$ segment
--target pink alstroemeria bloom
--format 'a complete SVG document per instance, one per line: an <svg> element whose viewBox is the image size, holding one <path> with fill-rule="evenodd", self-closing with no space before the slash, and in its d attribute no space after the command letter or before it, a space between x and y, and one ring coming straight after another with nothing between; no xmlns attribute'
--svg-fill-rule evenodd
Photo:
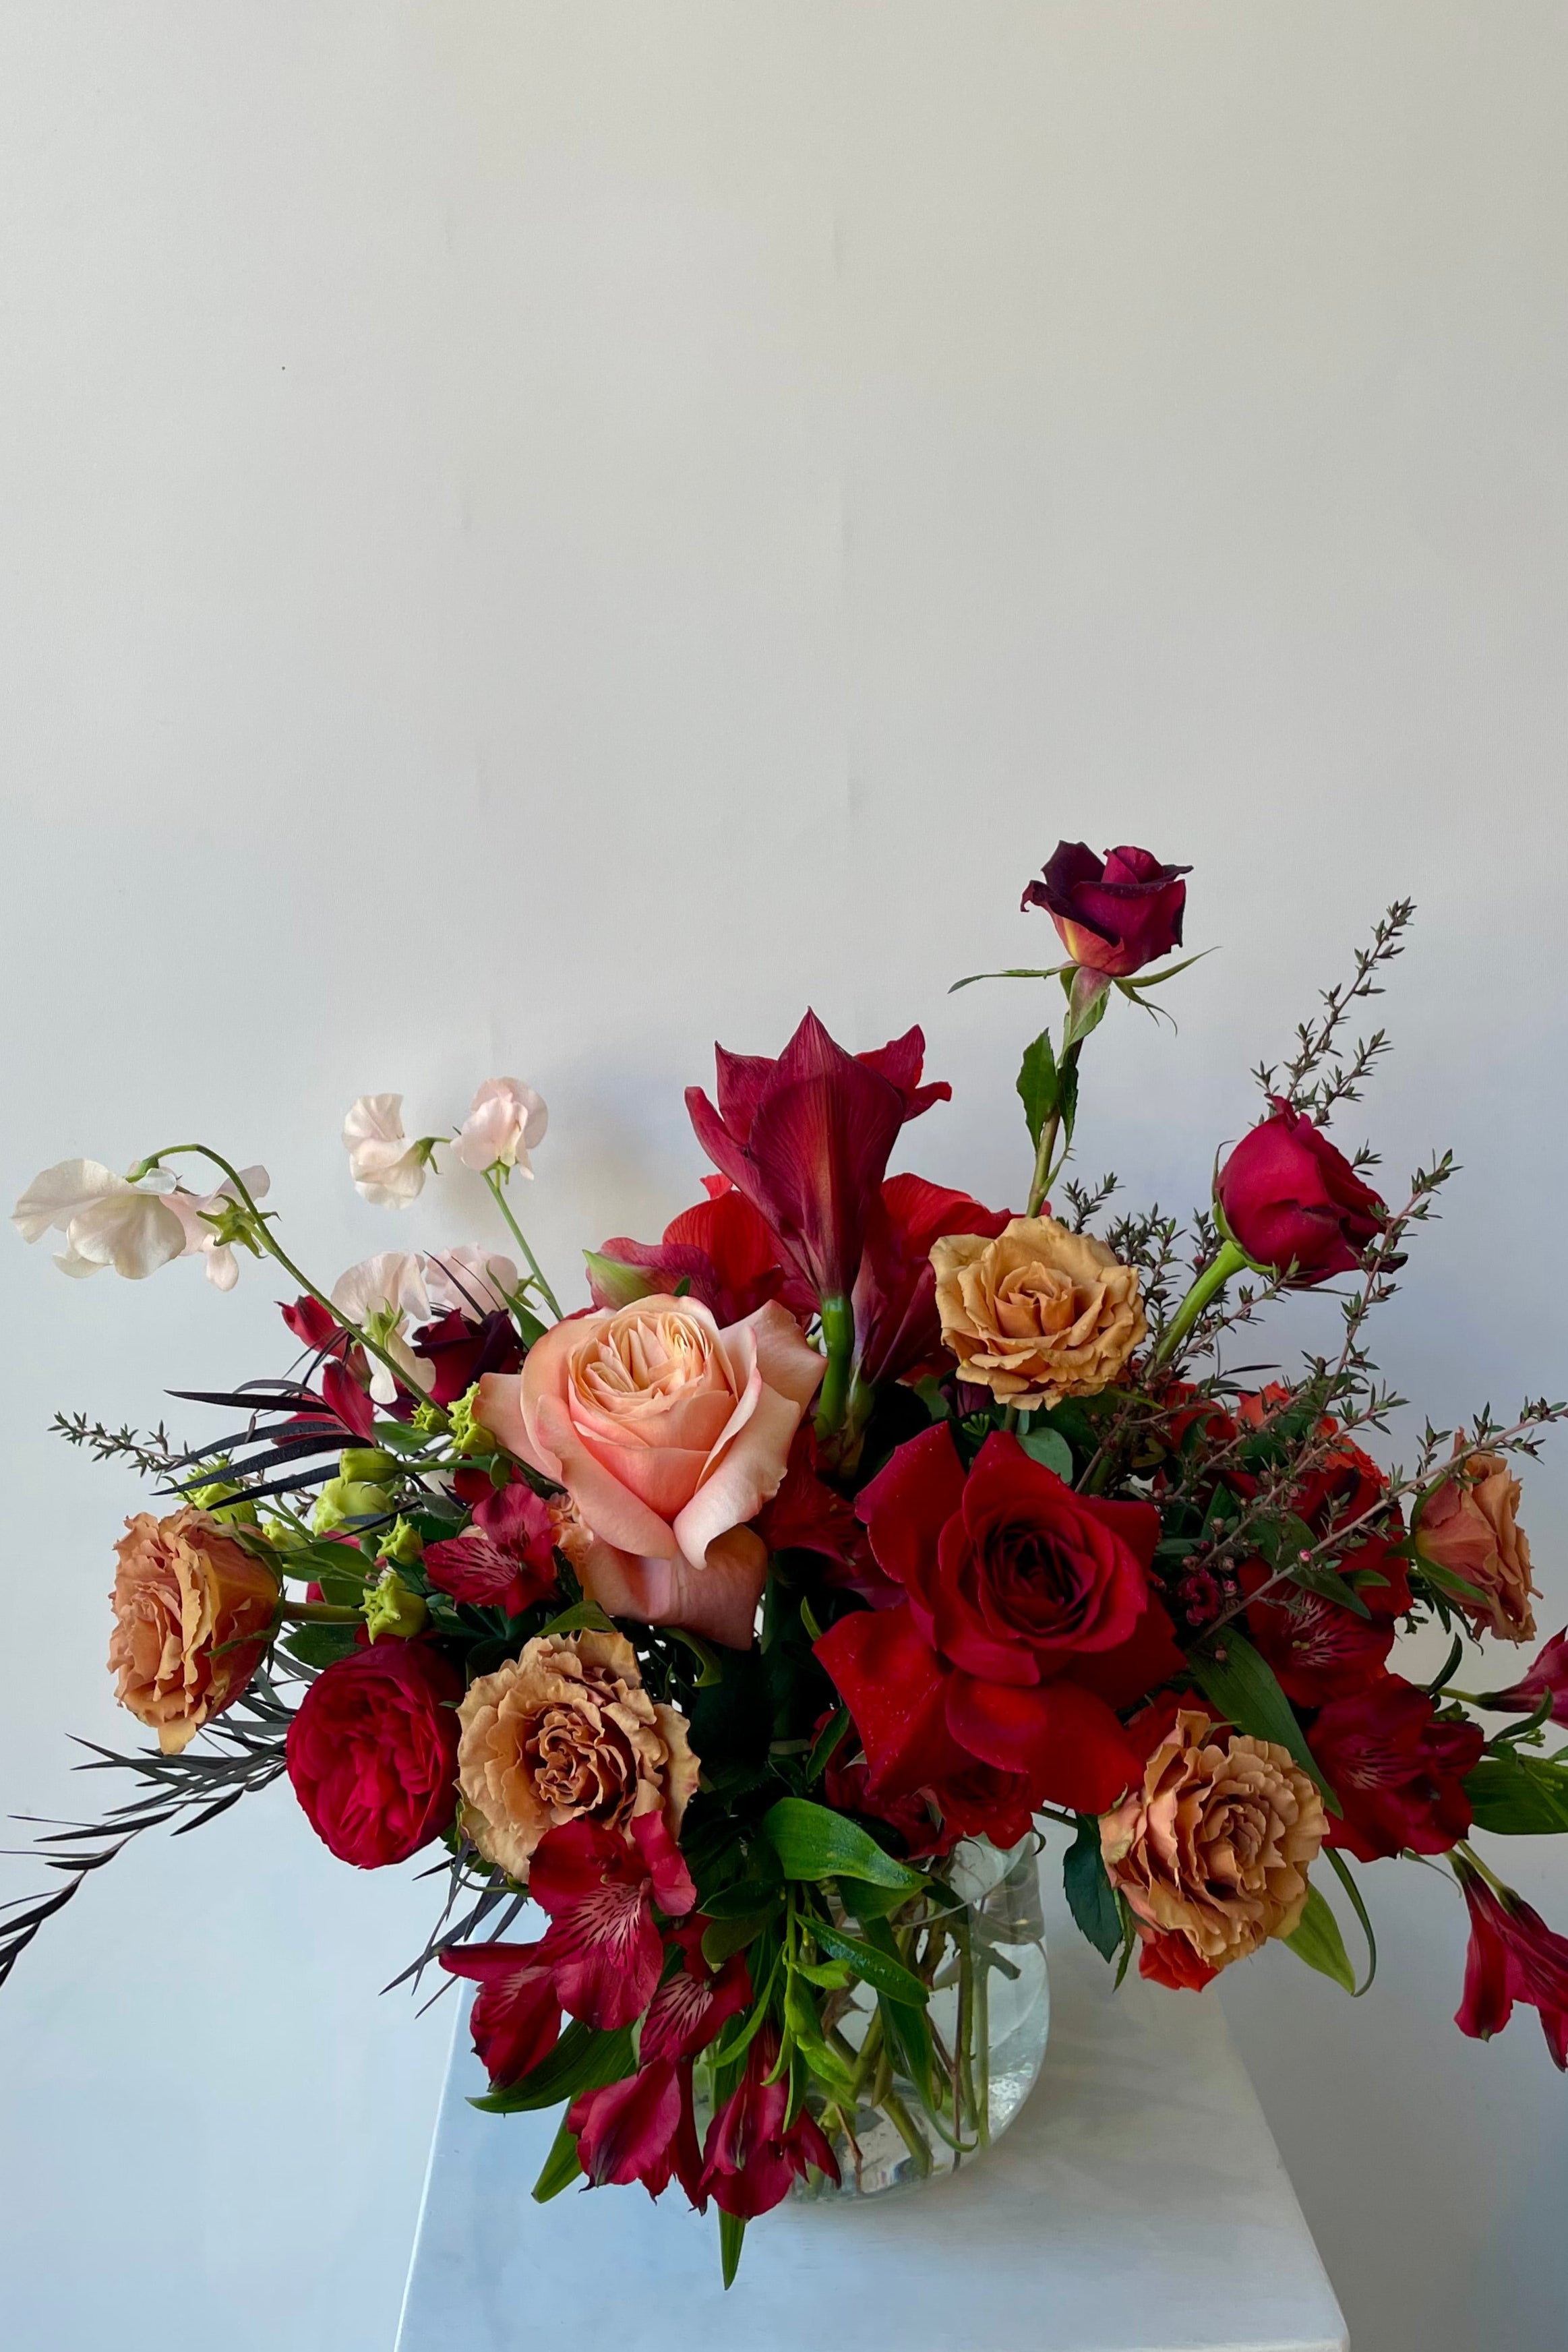
<svg viewBox="0 0 1568 2352"><path fill-rule="evenodd" d="M664 1946L654 1915L654 1905L671 1916L684 1916L696 1901L695 1888L662 1812L648 1811L632 1820L632 1846L621 1835L584 1816L547 1832L531 1859L528 1890L552 1918L540 1954L551 1969L562 2005L574 2017L603 2032L629 2025L647 2010L659 1982Z"/></svg>
<svg viewBox="0 0 1568 2352"><path fill-rule="evenodd" d="M495 2088L518 2083L553 2050L561 2031L562 2007L542 1942L517 1945L500 1943L467 1946L439 1953L440 1965L448 1974L478 1983L480 1989L470 2011L469 2024L475 2048Z"/></svg>
<svg viewBox="0 0 1568 2352"><path fill-rule="evenodd" d="M814 1013L808 1012L778 1059L736 1055L716 1046L718 1108L700 1087L687 1088L686 1102L699 1141L712 1161L755 1206L816 1298L847 1297L858 1274L870 1204L883 1176L891 1150L904 1122L952 1094L946 1084L920 1085L925 1039L918 1026L874 1052L852 1056L836 1043Z"/></svg>
<svg viewBox="0 0 1568 2352"><path fill-rule="evenodd" d="M1568 1938L1550 1929L1529 1905L1510 1889L1499 1895L1462 1854L1452 1858L1468 1907L1471 1927L1462 2004L1454 2021L1471 2038L1489 2039L1509 2023L1516 2000L1537 2009L1552 2060L1560 2071L1568 2071Z"/></svg>

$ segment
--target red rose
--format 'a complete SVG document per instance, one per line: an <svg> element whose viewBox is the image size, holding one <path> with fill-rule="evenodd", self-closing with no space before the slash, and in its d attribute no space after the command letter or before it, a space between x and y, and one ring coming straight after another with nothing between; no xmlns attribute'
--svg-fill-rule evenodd
<svg viewBox="0 0 1568 2352"><path fill-rule="evenodd" d="M1462 1781L1480 1759L1485 1736L1477 1725L1436 1722L1433 1699L1398 1676L1390 1675L1323 1707L1309 1736L1310 1748L1343 1807L1343 1819L1329 1818L1327 1841L1367 1862L1407 1850L1428 1854L1446 1852L1468 1832L1473 1815Z"/></svg>
<svg viewBox="0 0 1568 2352"><path fill-rule="evenodd" d="M457 1806L458 1705L463 1696L462 1675L426 1643L383 1642L327 1665L310 1685L289 1729L286 1764L296 1795L317 1833L338 1858L363 1868L379 1867L404 1860L450 1826Z"/></svg>
<svg viewBox="0 0 1568 2352"><path fill-rule="evenodd" d="M1108 1810L1135 1776L1139 1763L1114 1711L1131 1706L1183 1665L1167 1615L1150 1590L1149 1570L1161 1523L1152 1506L1084 1497L1030 1459L1011 1434L987 1438L967 1479L945 1423L901 1447L858 1500L879 1564L908 1593L899 1607L841 1618L816 1646L859 1728L878 1789L886 1797L949 1780L976 1761L1026 1777L1034 1803L1048 1799L1090 1813Z"/></svg>
<svg viewBox="0 0 1568 2352"><path fill-rule="evenodd" d="M1220 1171L1216 1184L1217 1204L1231 1235L1251 1260L1281 1273L1292 1268L1292 1286L1307 1286L1356 1268L1387 1219L1386 1205L1307 1118L1276 1097L1272 1115L1241 1139Z"/></svg>
<svg viewBox="0 0 1568 2352"><path fill-rule="evenodd" d="M1039 908L1049 913L1068 955L1076 963L1112 978L1127 977L1181 944L1188 866L1164 866L1148 851L1130 845L1108 851L1102 863L1084 843L1072 844L1063 841L1043 870L1043 879L1030 882L1023 895L1022 908Z"/></svg>

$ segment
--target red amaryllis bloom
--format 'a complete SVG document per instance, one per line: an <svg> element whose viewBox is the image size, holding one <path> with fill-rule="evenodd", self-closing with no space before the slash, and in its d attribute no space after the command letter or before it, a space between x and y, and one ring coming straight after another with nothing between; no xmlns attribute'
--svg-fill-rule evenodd
<svg viewBox="0 0 1568 2352"><path fill-rule="evenodd" d="M555 1591L558 1581L552 1546L553 1525L545 1501L521 1479L497 1491L487 1478L484 1492L473 1507L471 1527L460 1536L426 1546L421 1563L433 1586L468 1605L499 1607L513 1617Z"/></svg>
<svg viewBox="0 0 1568 2352"><path fill-rule="evenodd" d="M1560 2070L1568 2071L1568 1939L1550 1929L1529 1905L1510 1888L1496 1893L1463 1855L1452 1860L1468 1906L1471 1926L1463 2000L1455 2021L1464 2034L1485 2040L1507 2027L1516 2000L1537 2009L1552 2061Z"/></svg>
<svg viewBox="0 0 1568 2352"><path fill-rule="evenodd" d="M774 2027L763 2026L748 2049L743 2079L711 2121L705 2143L701 2188L725 2213L750 2221L782 2201L795 2181L814 2168L838 2183L839 2170L827 2141L804 2105L791 2124L787 2120L790 2093L788 2077L771 2084L764 2080L779 2058L779 2041Z"/></svg>
<svg viewBox="0 0 1568 2352"><path fill-rule="evenodd" d="M1531 1715L1549 1694L1552 1700L1550 1721L1568 1726L1568 1628L1548 1641L1524 1676L1510 1687L1481 1696L1476 1702L1490 1711Z"/></svg>
<svg viewBox="0 0 1568 2352"><path fill-rule="evenodd" d="M1361 1589L1359 1595L1369 1613L1365 1617L1328 1597L1290 1586L1276 1586L1269 1600L1253 1601L1247 1613L1247 1631L1289 1697L1300 1705L1318 1706L1358 1693L1384 1668L1394 1637L1394 1619L1411 1606L1406 1567L1384 1537L1373 1537L1332 1563L1348 1579L1365 1570L1384 1580ZM1270 1580L1272 1571L1258 1560L1244 1563L1239 1572L1243 1590L1253 1593Z"/></svg>
<svg viewBox="0 0 1568 2352"><path fill-rule="evenodd" d="M1343 1807L1343 1819L1329 1818L1327 1841L1367 1862L1407 1850L1427 1854L1447 1852L1471 1827L1472 1811L1462 1783L1481 1757L1485 1736L1478 1725L1438 1722L1433 1699L1398 1676L1384 1674L1360 1692L1333 1701L1322 1709L1308 1738L1313 1753Z"/></svg>
<svg viewBox="0 0 1568 2352"><path fill-rule="evenodd" d="M926 1370L951 1368L942 1348L931 1248L939 1237L961 1233L996 1237L1010 1221L1010 1211L991 1212L967 1194L938 1186L912 1174L900 1174L884 1181L868 1217L864 1253L853 1296L859 1376L871 1385L915 1377Z"/></svg>
<svg viewBox="0 0 1568 2352"><path fill-rule="evenodd" d="M684 1915L695 1902L695 1888L661 1812L646 1812L633 1819L631 1845L619 1834L584 1816L547 1832L530 1861L529 1892L552 1917L540 1954L550 1966L562 2004L573 2016L601 2031L615 2031L642 2016L658 1984L664 1947L654 1916L654 1904L671 1916Z"/></svg>
<svg viewBox="0 0 1568 2352"><path fill-rule="evenodd" d="M888 1795L942 1783L976 1760L1026 1778L1036 1802L1047 1799L1089 1812L1105 1811L1136 1776L1139 1763L1116 1715L1182 1667L1166 1612L1152 1592L1148 1574L1161 1523L1152 1506L1083 1497L1027 1456L1011 1434L988 1437L967 1479L945 1423L902 1446L858 1500L879 1565L906 1589L907 1601L891 1610L851 1614L831 1627L816 1647L856 1720L878 1788Z"/></svg>
<svg viewBox="0 0 1568 2352"><path fill-rule="evenodd" d="M608 1239L589 1259L590 1289L595 1307L616 1309L636 1297L688 1285L688 1294L706 1305L723 1327L742 1320L775 1297L804 1320L816 1311L816 1298L781 1262L778 1245L756 1207L724 1176L703 1179L709 1198L676 1217L665 1229L660 1244L644 1244L623 1236ZM628 1280L619 1280L619 1269L626 1269Z"/></svg>
<svg viewBox="0 0 1568 2352"><path fill-rule="evenodd" d="M379 1867L404 1860L449 1827L457 1805L458 1706L463 1696L463 1675L424 1642L385 1641L330 1664L310 1686L289 1728L286 1754L289 1780L313 1828L338 1858L363 1868Z"/></svg>
<svg viewBox="0 0 1568 2352"><path fill-rule="evenodd" d="M918 1026L875 1052L854 1057L838 1045L809 1011L778 1059L739 1055L716 1047L718 1109L700 1087L687 1089L686 1102L699 1141L712 1161L756 1207L812 1294L818 1299L848 1296L859 1268L869 1202L882 1179L892 1146L904 1122L952 1094L946 1084L920 1086L925 1040Z"/></svg>
<svg viewBox="0 0 1568 2352"><path fill-rule="evenodd" d="M410 1341L414 1353L432 1365L435 1377L429 1394L434 1402L444 1407L464 1395L486 1373L517 1372L522 1360L517 1328L509 1313L495 1309L476 1321L454 1308L422 1328Z"/></svg>
<svg viewBox="0 0 1568 2352"><path fill-rule="evenodd" d="M495 2088L516 2084L554 2049L561 2029L562 2011L549 1964L543 1958L542 1942L519 1945L498 1943L460 1947L439 1954L440 1966L449 1974L479 1985L468 2019L474 2046Z"/></svg>
<svg viewBox="0 0 1568 2352"><path fill-rule="evenodd" d="M1108 851L1102 862L1085 844L1062 841L1045 867L1042 879L1030 882L1023 895L1021 908L1040 908L1049 913L1069 957L1078 964L1114 979L1129 976L1181 944L1189 866L1164 866L1148 851L1130 845Z"/></svg>
<svg viewBox="0 0 1568 2352"><path fill-rule="evenodd" d="M1355 1270L1387 1221L1387 1206L1310 1120L1280 1097L1270 1097L1273 1114L1242 1139L1218 1172L1216 1200L1230 1234L1251 1260L1283 1274L1289 1268L1292 1286L1310 1286L1329 1277Z"/></svg>

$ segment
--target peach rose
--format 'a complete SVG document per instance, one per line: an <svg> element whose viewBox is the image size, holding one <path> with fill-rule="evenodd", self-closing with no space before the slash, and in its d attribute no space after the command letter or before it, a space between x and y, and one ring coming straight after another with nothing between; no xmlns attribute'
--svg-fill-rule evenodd
<svg viewBox="0 0 1568 2352"><path fill-rule="evenodd" d="M1520 1644L1535 1638L1536 1627L1531 1602L1535 1591L1529 1544L1516 1519L1521 1487L1503 1455L1486 1452L1459 1462L1421 1507L1415 1530L1418 1553L1438 1568L1462 1579L1479 1597L1476 1603L1458 1602L1476 1629ZM1462 1438L1455 1438L1456 1455L1460 1452Z"/></svg>
<svg viewBox="0 0 1568 2352"><path fill-rule="evenodd" d="M997 1238L960 1233L939 1238L931 1250L943 1341L959 1361L961 1378L990 1388L1000 1402L1023 1409L1054 1406L1067 1397L1096 1394L1110 1384L1147 1334L1137 1273L1091 1235L1075 1234L1049 1217L1013 1219Z"/></svg>
<svg viewBox="0 0 1568 2352"><path fill-rule="evenodd" d="M471 1685L458 1709L460 1822L482 1853L521 1883L526 1881L531 1855L551 1828L584 1816L627 1834L637 1815L661 1810L673 1837L697 1783L699 1765L689 1746L687 1719L676 1710L649 1700L633 1647L619 1633L585 1631L575 1634L535 1637L520 1655Z"/></svg>
<svg viewBox="0 0 1568 2352"><path fill-rule="evenodd" d="M1146 1763L1142 1787L1100 1822L1106 1872L1142 1923L1157 1933L1180 1935L1208 1967L1216 1970L1257 1949L1268 1938L1289 1935L1300 1922L1308 1896L1307 1869L1318 1854L1327 1827L1320 1791L1283 1747L1241 1734L1221 1735L1205 1714L1184 1710Z"/></svg>
<svg viewBox="0 0 1568 2352"><path fill-rule="evenodd" d="M722 1330L709 1309L690 1297L653 1296L613 1311L585 1312L559 1323L531 1348L521 1374L488 1374L480 1381L476 1416L516 1456L565 1488L594 1540L577 1567L586 1588L606 1611L655 1623L685 1626L733 1647L748 1647L766 1569L766 1548L747 1524L782 1483L792 1439L825 1366L790 1314L775 1301Z"/></svg>
<svg viewBox="0 0 1568 2352"><path fill-rule="evenodd" d="M142 1513L127 1522L127 1533L117 1545L118 1566L110 1599L116 1620L107 1663L117 1678L117 1701L156 1734L163 1752L179 1754L202 1726L230 1705L242 1692L263 1656L279 1598L279 1580L205 1512L185 1507L163 1520Z"/></svg>

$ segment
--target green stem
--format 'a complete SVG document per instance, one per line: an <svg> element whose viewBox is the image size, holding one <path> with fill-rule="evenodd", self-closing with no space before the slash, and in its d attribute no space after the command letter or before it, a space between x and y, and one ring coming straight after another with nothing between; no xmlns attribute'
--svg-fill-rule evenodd
<svg viewBox="0 0 1568 2352"><path fill-rule="evenodd" d="M1233 1240L1226 1239L1208 1267L1198 1277L1180 1305L1145 1370L1146 1380L1174 1355L1213 1298L1221 1291L1232 1276L1251 1263Z"/></svg>
<svg viewBox="0 0 1568 2352"><path fill-rule="evenodd" d="M284 1603L278 1612L279 1622L289 1623L346 1623L362 1622L363 1612L359 1608L346 1605L307 1601L296 1603Z"/></svg>
<svg viewBox="0 0 1568 2352"><path fill-rule="evenodd" d="M502 1181L496 1171L501 1163L497 1162L485 1171L485 1180L506 1223L525 1257L538 1288L557 1321L563 1319L563 1310L507 1201Z"/></svg>
<svg viewBox="0 0 1568 2352"><path fill-rule="evenodd" d="M836 1434L844 1423L850 1390L850 1375L854 1344L854 1318L850 1299L842 1294L822 1299L820 1312L827 1363L818 1397L816 1427L817 1437L825 1440Z"/></svg>

